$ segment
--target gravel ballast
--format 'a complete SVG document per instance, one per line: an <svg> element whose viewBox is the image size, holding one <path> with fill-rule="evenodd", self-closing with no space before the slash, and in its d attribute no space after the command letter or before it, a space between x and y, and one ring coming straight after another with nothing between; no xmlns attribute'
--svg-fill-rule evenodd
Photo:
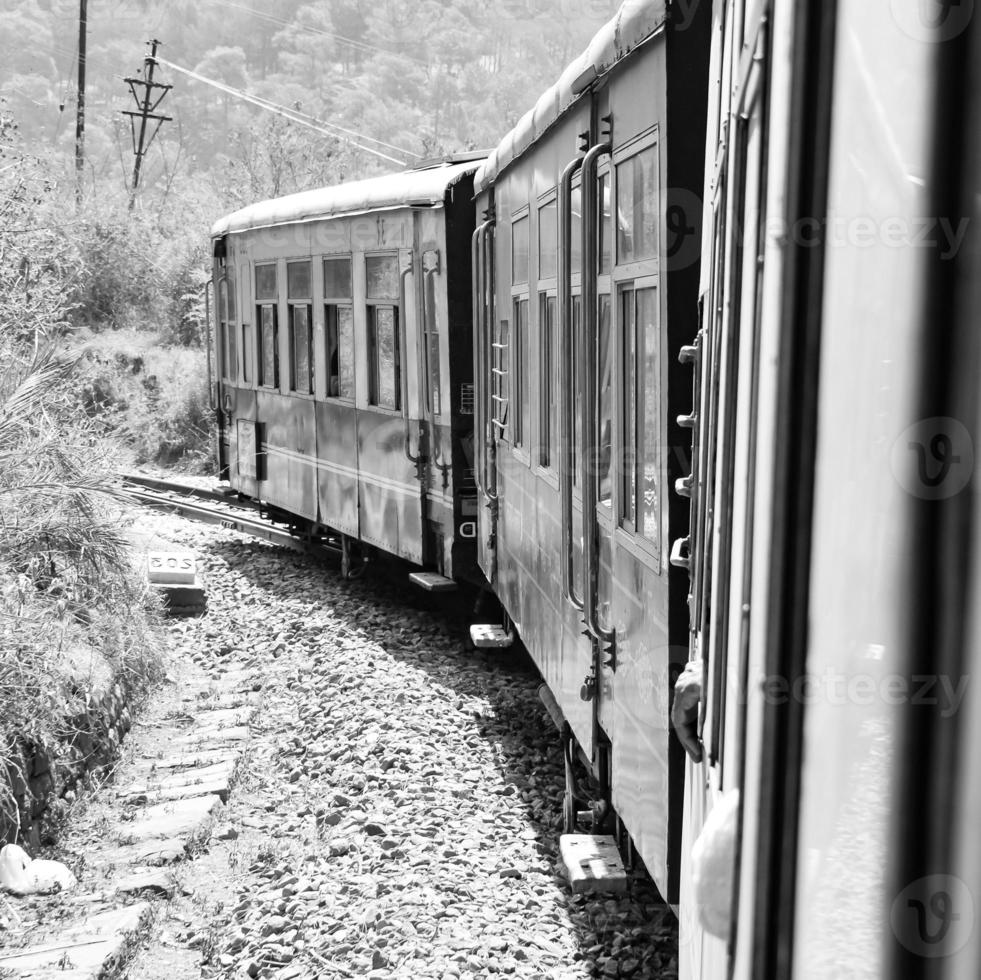
<svg viewBox="0 0 981 980"><path fill-rule="evenodd" d="M462 606L415 591L402 572L370 568L358 581L344 581L337 567L181 518L146 515L140 524L198 553L208 604L206 616L168 622L177 660L212 678L251 676L258 699L243 767L207 851L182 867L182 892L162 913L147 950L130 968L130 977L379 977L675 977L677 958L676 922L649 882L638 877L625 897L573 896L557 859L563 781L558 736L537 696L538 675L524 653L465 651Z"/></svg>

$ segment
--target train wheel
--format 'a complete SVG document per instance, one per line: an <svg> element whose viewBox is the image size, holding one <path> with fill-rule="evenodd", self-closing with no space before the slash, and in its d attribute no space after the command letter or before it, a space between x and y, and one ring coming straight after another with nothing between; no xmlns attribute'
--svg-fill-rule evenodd
<svg viewBox="0 0 981 980"><path fill-rule="evenodd" d="M564 732L562 737L565 774L565 791L563 799L563 833L571 834L576 832L580 801L576 794L577 786L575 776L574 760L575 744L570 732Z"/></svg>

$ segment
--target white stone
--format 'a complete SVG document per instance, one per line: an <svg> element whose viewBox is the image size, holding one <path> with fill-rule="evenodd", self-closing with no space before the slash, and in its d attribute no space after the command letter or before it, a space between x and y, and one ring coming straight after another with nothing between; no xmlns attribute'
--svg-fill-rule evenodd
<svg viewBox="0 0 981 980"><path fill-rule="evenodd" d="M76 878L67 866L60 862L48 860L32 860L24 849L15 844L7 844L0 851L0 886L17 895L48 894L67 890L77 884Z"/></svg>

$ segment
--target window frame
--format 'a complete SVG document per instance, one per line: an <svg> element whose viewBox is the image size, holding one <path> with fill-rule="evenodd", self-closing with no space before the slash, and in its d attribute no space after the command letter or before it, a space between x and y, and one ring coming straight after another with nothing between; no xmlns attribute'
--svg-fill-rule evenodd
<svg viewBox="0 0 981 980"><path fill-rule="evenodd" d="M313 257L306 256L286 259L286 281L287 341L289 360L288 391L291 396L313 398L315 393L315 382L313 304L314 287L313 276ZM308 386L306 390L300 389L297 384L297 356L295 315L298 308L304 308L306 312L306 345ZM308 289L306 296L290 296L290 266L308 264Z"/></svg>
<svg viewBox="0 0 981 980"><path fill-rule="evenodd" d="M256 315L255 330L257 358L256 385L260 388L271 391L278 391L280 386L279 317L279 303L282 290L279 273L279 262L275 260L269 262L254 262L252 269L252 283L254 303ZM270 309L272 314L272 329L273 377L271 383L266 377L263 310ZM260 297L258 287L258 269L272 267L275 271L276 293L275 297Z"/></svg>
<svg viewBox="0 0 981 980"><path fill-rule="evenodd" d="M365 324L368 386L367 407L372 410L398 416L405 413L406 394L403 383L403 371L402 332L405 328L402 312L401 291L401 271L399 261L399 251L395 249L382 249L363 253ZM394 373L396 404L394 408L378 403L380 368L377 355L377 312L378 308L391 310L393 315ZM397 283L396 290L398 294L394 299L387 297L370 297L368 283L368 259L391 258L395 261Z"/></svg>
<svg viewBox="0 0 981 980"><path fill-rule="evenodd" d="M531 264L533 252L537 259L537 236L532 236L531 205L525 204L511 213L511 226L509 232L509 246L511 250L511 273L507 360L508 368L508 409L507 432L514 457L526 465L531 465L531 452L528 444L532 436L529 427L528 417L531 413L531 405L528 392L527 374L530 351L529 333L531 325L530 293L533 280ZM521 221L528 221L528 277L523 281L514 283L514 224ZM523 303L525 310L523 330L520 321L520 310Z"/></svg>
<svg viewBox="0 0 981 980"><path fill-rule="evenodd" d="M353 252L334 254L327 254L319 256L322 287L321 296L324 318L324 333L325 399L335 402L352 405L356 404L358 388L357 377L357 360L358 348L355 309L354 258ZM352 390L350 395L340 394L340 351L340 310L350 310L351 324L350 365ZM343 296L328 293L325 268L326 262L346 260L348 264L349 295ZM331 394L331 311L334 311L338 362L338 394Z"/></svg>

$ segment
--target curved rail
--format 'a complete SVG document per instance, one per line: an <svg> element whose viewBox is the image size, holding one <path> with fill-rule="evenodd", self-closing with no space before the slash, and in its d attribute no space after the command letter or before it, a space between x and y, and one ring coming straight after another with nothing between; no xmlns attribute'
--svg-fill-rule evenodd
<svg viewBox="0 0 981 980"><path fill-rule="evenodd" d="M260 512L260 505L256 502L231 499L220 490L208 490L171 481L134 474L120 474L121 492L142 505L204 523L216 524L304 554L333 556L342 552L342 546L323 539L304 540L286 529L276 526L261 516L244 516L243 511Z"/></svg>

